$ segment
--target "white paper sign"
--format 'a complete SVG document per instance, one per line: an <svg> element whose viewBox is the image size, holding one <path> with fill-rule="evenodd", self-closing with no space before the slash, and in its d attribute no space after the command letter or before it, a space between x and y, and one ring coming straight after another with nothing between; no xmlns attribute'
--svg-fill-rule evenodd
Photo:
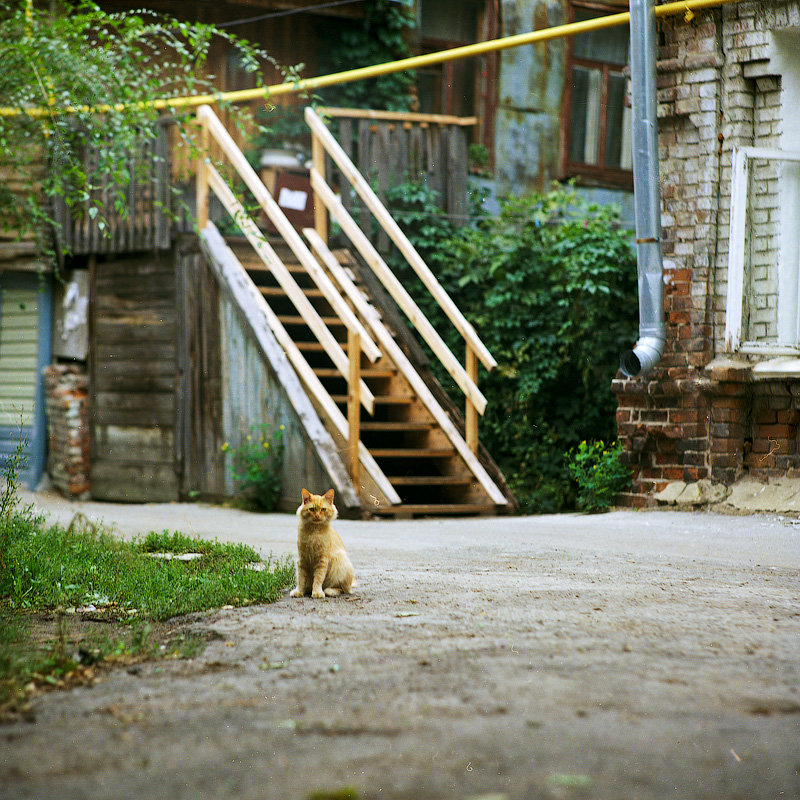
<svg viewBox="0 0 800 800"><path fill-rule="evenodd" d="M301 212L305 210L307 203L308 196L307 192L300 190L292 190L286 187L282 187L279 192L278 205L284 208Z"/></svg>

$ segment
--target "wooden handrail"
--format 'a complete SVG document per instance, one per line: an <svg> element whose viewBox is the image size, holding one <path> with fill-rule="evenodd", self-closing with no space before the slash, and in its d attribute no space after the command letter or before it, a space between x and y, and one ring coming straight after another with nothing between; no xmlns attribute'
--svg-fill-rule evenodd
<svg viewBox="0 0 800 800"><path fill-rule="evenodd" d="M339 344L279 258L256 225L249 216L228 185L213 166L205 164L208 184L231 215L263 262L268 268L295 305L303 320L314 333L326 352L346 379L349 374L349 361ZM374 410L374 395L364 383L361 392L361 400L368 412L372 414Z"/></svg>
<svg viewBox="0 0 800 800"><path fill-rule="evenodd" d="M249 298L249 306L260 311L298 376L305 386L313 403L327 418L341 439L347 443L349 434L347 421L332 398L308 364L301 352L235 256L226 245L212 222L208 222L201 234L212 246L216 252L224 251L223 257L217 261L217 267L223 272L225 280L239 295ZM359 461L365 473L388 502L394 505L401 503L401 499L363 443L359 443L358 449Z"/></svg>
<svg viewBox="0 0 800 800"><path fill-rule="evenodd" d="M475 126L478 122L478 118L474 116L470 117L461 117L449 115L420 113L414 112L398 112L368 109L329 107L321 107L317 109L319 115L335 118L358 119L367 119L379 121L389 121L442 125L454 125L464 127Z"/></svg>
<svg viewBox="0 0 800 800"><path fill-rule="evenodd" d="M349 472L354 485L359 486L359 460L360 422L360 350L359 333L348 330L348 353L350 369L348 379L347 411L348 425L348 439L347 443Z"/></svg>
<svg viewBox="0 0 800 800"><path fill-rule="evenodd" d="M245 183L269 219L316 284L339 317L348 329L355 329L360 333L362 346L370 361L375 362L380 356L380 352L370 337L365 336L365 332L351 310L338 294L325 273L320 267L297 232L245 157L213 110L208 106L201 106L197 113L198 119L213 137ZM348 376L346 367L342 372L344 377Z"/></svg>
<svg viewBox="0 0 800 800"><path fill-rule="evenodd" d="M305 117L314 137L318 138L325 150L330 156L406 259L456 328L475 353L486 369L492 371L498 364L477 335L473 327L463 316L453 301L441 286L434 275L372 189L314 110L308 106L305 110Z"/></svg>
<svg viewBox="0 0 800 800"><path fill-rule="evenodd" d="M420 401L429 412L494 503L501 505L508 504L506 500L481 464L473 450L462 437L450 417L440 404L384 324L375 308L362 298L356 307L369 326L383 350L404 377ZM358 295L358 289L323 241L313 230L307 228L304 232L325 264L330 266L334 278L348 296Z"/></svg>
<svg viewBox="0 0 800 800"><path fill-rule="evenodd" d="M312 168L311 175L312 187L319 198L368 264L445 367L451 376L480 414L485 413L486 399L405 289L391 271L375 248L344 207L341 201L333 192L316 170Z"/></svg>

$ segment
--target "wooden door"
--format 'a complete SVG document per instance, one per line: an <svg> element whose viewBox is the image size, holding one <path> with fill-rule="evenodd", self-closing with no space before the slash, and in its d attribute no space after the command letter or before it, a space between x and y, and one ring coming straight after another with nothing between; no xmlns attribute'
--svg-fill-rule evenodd
<svg viewBox="0 0 800 800"><path fill-rule="evenodd" d="M178 368L177 353L176 285L172 253L149 253L93 263L91 274L90 365L91 494L94 499L130 502L172 501L178 499L180 470L177 413Z"/></svg>

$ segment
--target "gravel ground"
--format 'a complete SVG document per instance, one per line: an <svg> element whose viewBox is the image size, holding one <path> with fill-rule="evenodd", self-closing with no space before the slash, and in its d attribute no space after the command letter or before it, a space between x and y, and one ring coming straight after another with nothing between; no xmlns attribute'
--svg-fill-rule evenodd
<svg viewBox="0 0 800 800"><path fill-rule="evenodd" d="M267 798L302 800L321 790L362 798L615 798L798 798L800 789L800 530L795 520L773 516L726 516L710 513L616 511L605 515L405 521L336 521L357 570L359 585L351 597L321 600L285 598L274 604L192 616L185 625L210 639L203 653L192 660L151 662L112 670L97 685L44 695L35 702L35 721L0 725L0 798L174 798ZM199 505L68 504L52 495L29 496L55 520L67 521L78 510L126 535L164 528L247 542L267 554L294 550L295 518L284 515L258 515Z"/></svg>

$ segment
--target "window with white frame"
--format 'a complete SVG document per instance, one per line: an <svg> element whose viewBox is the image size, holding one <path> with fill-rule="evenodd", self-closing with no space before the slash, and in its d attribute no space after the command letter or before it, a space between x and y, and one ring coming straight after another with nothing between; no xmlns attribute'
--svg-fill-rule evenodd
<svg viewBox="0 0 800 800"><path fill-rule="evenodd" d="M800 152L752 147L734 149L731 194L725 341L726 351L768 356L800 355Z"/></svg>

